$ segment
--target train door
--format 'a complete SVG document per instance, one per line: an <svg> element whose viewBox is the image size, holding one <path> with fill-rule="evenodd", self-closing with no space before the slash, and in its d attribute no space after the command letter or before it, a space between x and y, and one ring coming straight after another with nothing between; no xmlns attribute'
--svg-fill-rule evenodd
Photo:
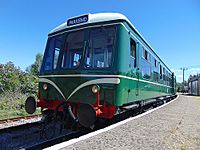
<svg viewBox="0 0 200 150"><path fill-rule="evenodd" d="M130 42L130 65L129 63L130 74L131 80L129 80L129 90L128 101L130 102L134 101L139 94L139 80L138 59L138 45L131 37Z"/></svg>

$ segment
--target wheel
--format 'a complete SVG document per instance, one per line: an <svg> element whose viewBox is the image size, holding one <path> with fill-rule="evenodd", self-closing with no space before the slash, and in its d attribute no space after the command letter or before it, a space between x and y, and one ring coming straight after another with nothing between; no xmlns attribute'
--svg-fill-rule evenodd
<svg viewBox="0 0 200 150"><path fill-rule="evenodd" d="M25 104L25 109L28 114L33 114L35 112L36 108L36 101L34 97L31 96L27 98Z"/></svg>

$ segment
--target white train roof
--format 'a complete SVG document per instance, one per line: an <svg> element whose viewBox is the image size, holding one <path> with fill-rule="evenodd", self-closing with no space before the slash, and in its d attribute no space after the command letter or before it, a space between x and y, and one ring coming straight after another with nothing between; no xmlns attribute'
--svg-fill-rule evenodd
<svg viewBox="0 0 200 150"><path fill-rule="evenodd" d="M68 28L76 26L79 26L84 24L95 23L108 21L117 20L125 20L130 24L131 24L134 29L135 29L135 28L127 18L127 17L122 14L118 13L97 13L93 14L84 14L79 16L72 17L74 18L69 18L68 20L75 18L78 18L82 16L86 16L87 15L88 17L88 18L87 22L82 23L68 26L68 25L67 21L62 24L59 26L55 28L51 31L50 30L50 34L55 32L58 31Z"/></svg>

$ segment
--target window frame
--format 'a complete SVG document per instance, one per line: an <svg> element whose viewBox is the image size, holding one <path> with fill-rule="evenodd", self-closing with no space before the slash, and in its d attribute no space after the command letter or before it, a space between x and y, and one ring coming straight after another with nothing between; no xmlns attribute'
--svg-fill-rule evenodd
<svg viewBox="0 0 200 150"><path fill-rule="evenodd" d="M153 60L152 64L153 62L153 81L158 82L159 80L159 66L158 68L159 64L158 60L154 57L152 55L153 59L151 60Z"/></svg>
<svg viewBox="0 0 200 150"><path fill-rule="evenodd" d="M152 73L151 64L151 55L149 51L143 47L142 48L142 61L146 61L144 62L147 63L149 66L149 74L146 74L150 77L149 78L145 78L143 74L142 72L142 78L147 80L151 80L152 76L151 73L152 75L151 71ZM143 66L143 62L141 62L142 64L141 63L142 70L143 72L144 67Z"/></svg>
<svg viewBox="0 0 200 150"><path fill-rule="evenodd" d="M154 57L154 67L157 68L158 64L158 62Z"/></svg>
<svg viewBox="0 0 200 150"><path fill-rule="evenodd" d="M75 52L81 51L80 49L82 48L83 49L82 52L82 58L84 54L84 49L85 37L86 39L85 34L87 34L88 30L87 32L88 29L82 29L84 30L80 30L72 31L64 33L65 35L64 48L62 50L60 61L60 68L58 69L63 70L76 70L82 66L82 60L80 61L80 65L78 66L73 66L73 60ZM82 47L78 48L69 47L68 36L71 35L79 33L79 35L82 31L83 33L83 40L81 41L82 45ZM67 66L63 64L63 57L68 62ZM73 55L71 58L70 55L73 54ZM66 57L65 55L66 53Z"/></svg>
<svg viewBox="0 0 200 150"><path fill-rule="evenodd" d="M65 44L66 35L63 33L61 34L60 34L50 37L48 37L46 44L46 46L43 58L42 63L40 70L40 74L44 74L48 73L46 74L53 72L59 68L60 57L62 53L62 50ZM55 50L56 41L58 37L61 37L64 42L60 46L59 54L57 58L58 59L56 65L57 66L54 66L55 60L55 56L56 48ZM47 69L49 70L45 69L45 68L47 61L48 54L50 54L49 51L50 48L52 43L53 43L53 46L54 44L52 52L53 53L52 56L51 65L51 69ZM53 39L54 40L53 42L51 40Z"/></svg>
<svg viewBox="0 0 200 150"><path fill-rule="evenodd" d="M107 26L95 27L88 28L87 39L87 45L85 49L84 57L83 62L83 69L86 70L108 70L112 68L113 68L114 64L115 49L116 45L117 31L117 26L115 25L105 25ZM109 67L100 67L98 68L99 67L92 68L86 67L87 63L86 65L87 59L87 55L86 57L88 50L89 44L90 34L92 29L96 29L94 28L112 28L114 30L114 34L113 36L114 38L112 46L112 51L111 62Z"/></svg>
<svg viewBox="0 0 200 150"><path fill-rule="evenodd" d="M138 67L137 66L137 63L136 65L137 61L137 49L136 51L137 47L135 40L132 38L130 38L130 51L129 49L130 59L129 68L134 68ZM134 59L134 63L133 67L131 65L131 60ZM132 44L134 46L134 50L132 50ZM134 55L135 53L135 57Z"/></svg>
<svg viewBox="0 0 200 150"><path fill-rule="evenodd" d="M160 69L159 67L160 71L159 74L160 72L160 79L163 79L163 68L161 64L160 65Z"/></svg>

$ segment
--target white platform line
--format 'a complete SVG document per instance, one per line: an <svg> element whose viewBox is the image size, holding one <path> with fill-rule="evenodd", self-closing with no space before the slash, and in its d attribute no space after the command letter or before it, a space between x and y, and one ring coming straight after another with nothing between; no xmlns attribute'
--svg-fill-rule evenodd
<svg viewBox="0 0 200 150"><path fill-rule="evenodd" d="M68 141L52 146L48 148L45 148L45 150L57 150L68 146L78 142L89 138L94 136L112 129L124 124L128 122L141 117L151 113L173 102L179 98L179 94L177 97L177 98L156 108L148 111L139 115L135 116L119 122L115 124L111 125L107 127L96 131L91 133L89 133L78 138L74 139L72 139Z"/></svg>

